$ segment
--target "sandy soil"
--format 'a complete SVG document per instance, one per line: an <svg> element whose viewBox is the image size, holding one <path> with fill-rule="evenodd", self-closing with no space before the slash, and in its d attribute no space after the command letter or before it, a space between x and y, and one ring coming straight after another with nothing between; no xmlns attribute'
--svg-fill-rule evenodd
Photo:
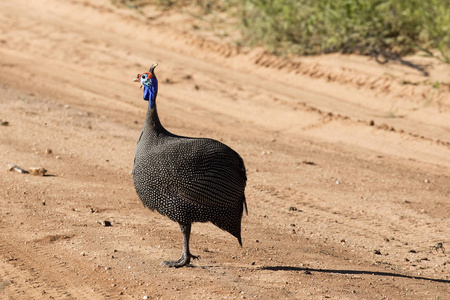
<svg viewBox="0 0 450 300"><path fill-rule="evenodd" d="M292 59L277 58L261 50L237 48L203 32L199 18L147 8L143 13L113 6L107 1L14 0L0 2L0 150L0 299L235 299L450 299L450 256L432 245L450 245L450 66L418 57L408 59L424 66L431 76L425 77L420 71L392 61L382 65L367 57L334 55ZM233 237L210 224L194 224L191 242L192 252L201 256L188 268L172 269L159 266L160 260L177 258L181 250L181 235L177 224L143 207L135 194L130 174L136 142L147 108L137 84L131 81L137 73L146 71L153 62L158 62L157 74L160 84L158 107L163 124L172 132L183 135L209 137L223 141L242 154L248 170L247 194L249 214L243 218L243 248ZM7 163L28 167L46 167L48 176L35 176L7 171ZM111 227L102 226L102 221L111 221Z"/></svg>

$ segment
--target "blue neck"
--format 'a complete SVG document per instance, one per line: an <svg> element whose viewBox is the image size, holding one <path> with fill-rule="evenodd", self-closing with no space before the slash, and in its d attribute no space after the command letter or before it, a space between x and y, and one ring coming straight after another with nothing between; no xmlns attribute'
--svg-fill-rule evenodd
<svg viewBox="0 0 450 300"><path fill-rule="evenodd" d="M156 79L155 77L155 79L151 79L151 84L147 86L148 85L144 85L144 89L143 98L144 100L149 101L149 108L153 108L155 105L156 98L158 90L158 83Z"/></svg>

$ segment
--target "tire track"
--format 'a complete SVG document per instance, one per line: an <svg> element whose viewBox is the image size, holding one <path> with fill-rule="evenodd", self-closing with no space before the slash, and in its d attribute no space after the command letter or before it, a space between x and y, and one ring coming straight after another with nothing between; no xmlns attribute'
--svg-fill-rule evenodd
<svg viewBox="0 0 450 300"><path fill-rule="evenodd" d="M50 287L43 287L38 283L34 279L28 270L22 270L17 267L18 263L16 258L10 256L9 258L2 257L2 261L0 261L0 299L2 294L6 294L15 299L36 299L61 298L61 294ZM0 244L0 251L3 250Z"/></svg>
<svg viewBox="0 0 450 300"><path fill-rule="evenodd" d="M101 289L95 282L86 282L77 272L78 266L72 262L65 262L58 259L50 252L33 242L29 244L25 244L8 235L3 230L0 240L0 256L11 266L20 272L11 271L14 275L6 279L13 282L10 288L14 289L14 294L22 295L23 293L30 294L30 299L37 299L43 296L37 292L36 287L42 288L46 297L53 297L56 299L109 299L113 297L111 293ZM94 268L93 274L89 274L88 278L96 278L96 281L107 281L101 272L95 272ZM126 295L120 299L127 299ZM17 281L19 285L14 284Z"/></svg>

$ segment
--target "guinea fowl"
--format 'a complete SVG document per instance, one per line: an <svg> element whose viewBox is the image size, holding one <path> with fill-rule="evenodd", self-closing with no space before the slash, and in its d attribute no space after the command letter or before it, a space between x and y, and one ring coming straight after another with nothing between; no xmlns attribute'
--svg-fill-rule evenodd
<svg viewBox="0 0 450 300"><path fill-rule="evenodd" d="M154 73L156 63L150 67L149 72L137 75L134 81L140 82L144 88L143 97L149 104L145 122L138 141L134 162L133 173L134 186L139 197L143 204L152 210L156 210L179 224L183 237L183 250L180 258L175 261L163 261L162 264L172 267L181 267L189 264L191 259L199 258L190 253L189 242L192 222L211 222L218 227L228 232L238 239L239 243L242 247L241 232L241 221L244 207L247 212L247 207L244 193L247 179L244 163L239 154L221 142L212 139L183 137L172 134L162 126L158 116L155 102L158 90L158 82Z"/></svg>

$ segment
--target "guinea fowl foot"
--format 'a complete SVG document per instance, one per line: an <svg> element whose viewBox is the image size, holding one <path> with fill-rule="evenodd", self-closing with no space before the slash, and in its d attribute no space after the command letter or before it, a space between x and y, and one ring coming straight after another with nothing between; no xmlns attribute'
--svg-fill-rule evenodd
<svg viewBox="0 0 450 300"><path fill-rule="evenodd" d="M176 267L174 268L182 267L188 265L189 265L191 258L193 259L197 259L200 257L192 255L189 250L189 241L191 229L191 224L183 224L179 223L180 228L183 235L183 248L181 256L178 260L174 261L164 261L160 264L170 267Z"/></svg>
<svg viewBox="0 0 450 300"><path fill-rule="evenodd" d="M199 256L195 256L189 253L187 256L183 254L178 260L174 261L165 261L161 262L161 266L162 265L170 267L174 267L177 268L189 265L191 259L199 259Z"/></svg>

